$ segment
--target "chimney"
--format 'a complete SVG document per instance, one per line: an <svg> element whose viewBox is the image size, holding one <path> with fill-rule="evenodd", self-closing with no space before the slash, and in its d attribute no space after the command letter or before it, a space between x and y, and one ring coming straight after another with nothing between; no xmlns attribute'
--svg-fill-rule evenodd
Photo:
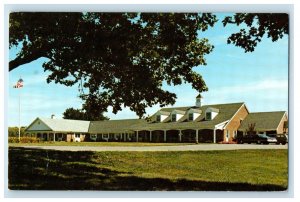
<svg viewBox="0 0 300 202"><path fill-rule="evenodd" d="M201 102L203 97L202 97L200 93L199 94L196 98L196 107L201 107Z"/></svg>
<svg viewBox="0 0 300 202"><path fill-rule="evenodd" d="M51 119L55 119L55 115L53 113L51 116Z"/></svg>

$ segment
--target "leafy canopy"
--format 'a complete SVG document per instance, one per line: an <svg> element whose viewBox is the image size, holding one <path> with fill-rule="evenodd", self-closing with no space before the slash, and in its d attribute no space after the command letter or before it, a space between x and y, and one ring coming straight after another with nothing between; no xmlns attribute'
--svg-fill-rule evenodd
<svg viewBox="0 0 300 202"><path fill-rule="evenodd" d="M229 24L234 24L238 25L245 24L248 29L240 29L240 32L234 33L228 38L227 43L229 44L231 43L242 48L247 52L251 52L254 51L257 45L262 39L265 34L267 37L272 39L273 42L277 41L277 40L282 38L284 35L289 33L289 18L288 14L282 13L238 13L233 16L227 16L223 21L223 25L225 26Z"/></svg>
<svg viewBox="0 0 300 202"><path fill-rule="evenodd" d="M96 109L101 112L107 111L108 106L112 106L114 114L121 110L122 105L129 108L141 117L145 112L145 108L157 104L163 106L175 103L176 95L162 89L163 82L172 85L179 85L183 82L191 83L192 87L200 92L208 90L201 76L192 70L193 67L206 64L204 56L213 50L213 46L208 43L208 39L198 39L197 31L205 31L209 26L213 26L216 21L215 15L209 14L187 13L96 13L10 13L10 47L22 44L22 48L15 59L10 62L10 70L44 56L49 59L43 65L44 70L51 72L46 82L54 81L69 86L79 83L82 89L87 89L88 93L82 92L81 97L85 102L83 109Z"/></svg>
<svg viewBox="0 0 300 202"><path fill-rule="evenodd" d="M108 106L112 106L114 114L127 106L141 118L145 113L145 108L159 103L161 107L175 103L176 94L162 89L162 84L177 85L187 82L199 92L207 91L208 89L201 75L193 71L193 67L207 65L204 56L212 52L213 47L206 38L199 38L198 33L214 26L217 20L215 15L208 13L81 13L53 13L19 12L10 14L9 25L9 47L18 46L20 50L15 58L8 63L10 71L22 65L43 57L48 59L43 65L44 71L51 71L46 82L55 82L70 86L78 83L80 91L80 96L84 102L82 111L93 114L92 117L96 117L101 113L107 111ZM252 52L265 34L275 42L285 34L288 34L288 14L254 14L248 13L225 17L223 21L224 26L231 24L239 25L246 24L248 29L241 29L239 33L234 33L228 38L228 42L240 47L247 52Z"/></svg>

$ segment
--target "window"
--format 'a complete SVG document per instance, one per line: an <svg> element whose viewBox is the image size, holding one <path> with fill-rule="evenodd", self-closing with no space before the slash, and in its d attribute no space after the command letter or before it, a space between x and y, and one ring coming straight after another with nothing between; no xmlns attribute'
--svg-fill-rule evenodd
<svg viewBox="0 0 300 202"><path fill-rule="evenodd" d="M193 121L193 113L189 113L189 118L188 119L189 121Z"/></svg>
<svg viewBox="0 0 300 202"><path fill-rule="evenodd" d="M172 114L172 119L171 117L172 122L176 122L176 114Z"/></svg>
<svg viewBox="0 0 300 202"><path fill-rule="evenodd" d="M207 112L206 115L206 120L211 120L211 112Z"/></svg>
<svg viewBox="0 0 300 202"><path fill-rule="evenodd" d="M157 114L156 119L157 122L161 122L161 117L162 116L158 115Z"/></svg>
<svg viewBox="0 0 300 202"><path fill-rule="evenodd" d="M241 117L240 120L240 124L242 124L243 119Z"/></svg>
<svg viewBox="0 0 300 202"><path fill-rule="evenodd" d="M75 138L80 138L80 134L76 133L78 134L75 134Z"/></svg>

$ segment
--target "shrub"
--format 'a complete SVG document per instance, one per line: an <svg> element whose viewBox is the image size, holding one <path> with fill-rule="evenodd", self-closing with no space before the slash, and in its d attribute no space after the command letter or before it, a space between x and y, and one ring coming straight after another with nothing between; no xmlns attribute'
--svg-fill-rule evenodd
<svg viewBox="0 0 300 202"><path fill-rule="evenodd" d="M16 137L9 137L8 140L9 143L18 143L19 141L20 140Z"/></svg>
<svg viewBox="0 0 300 202"><path fill-rule="evenodd" d="M40 139L35 137L21 137L20 140L21 143L36 143L40 142ZM9 137L8 142L11 143L19 143L19 138L17 137Z"/></svg>

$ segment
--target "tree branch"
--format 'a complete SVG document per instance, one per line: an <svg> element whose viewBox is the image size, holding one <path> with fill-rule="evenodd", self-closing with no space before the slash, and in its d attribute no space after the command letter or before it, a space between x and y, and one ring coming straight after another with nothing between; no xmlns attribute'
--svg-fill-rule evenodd
<svg viewBox="0 0 300 202"><path fill-rule="evenodd" d="M9 63L9 71L11 71L18 67L18 66L29 63L35 60L40 58L41 57L46 57L45 55L40 52L38 52L34 54L26 54L25 56L21 57L16 57L13 61L12 59Z"/></svg>

